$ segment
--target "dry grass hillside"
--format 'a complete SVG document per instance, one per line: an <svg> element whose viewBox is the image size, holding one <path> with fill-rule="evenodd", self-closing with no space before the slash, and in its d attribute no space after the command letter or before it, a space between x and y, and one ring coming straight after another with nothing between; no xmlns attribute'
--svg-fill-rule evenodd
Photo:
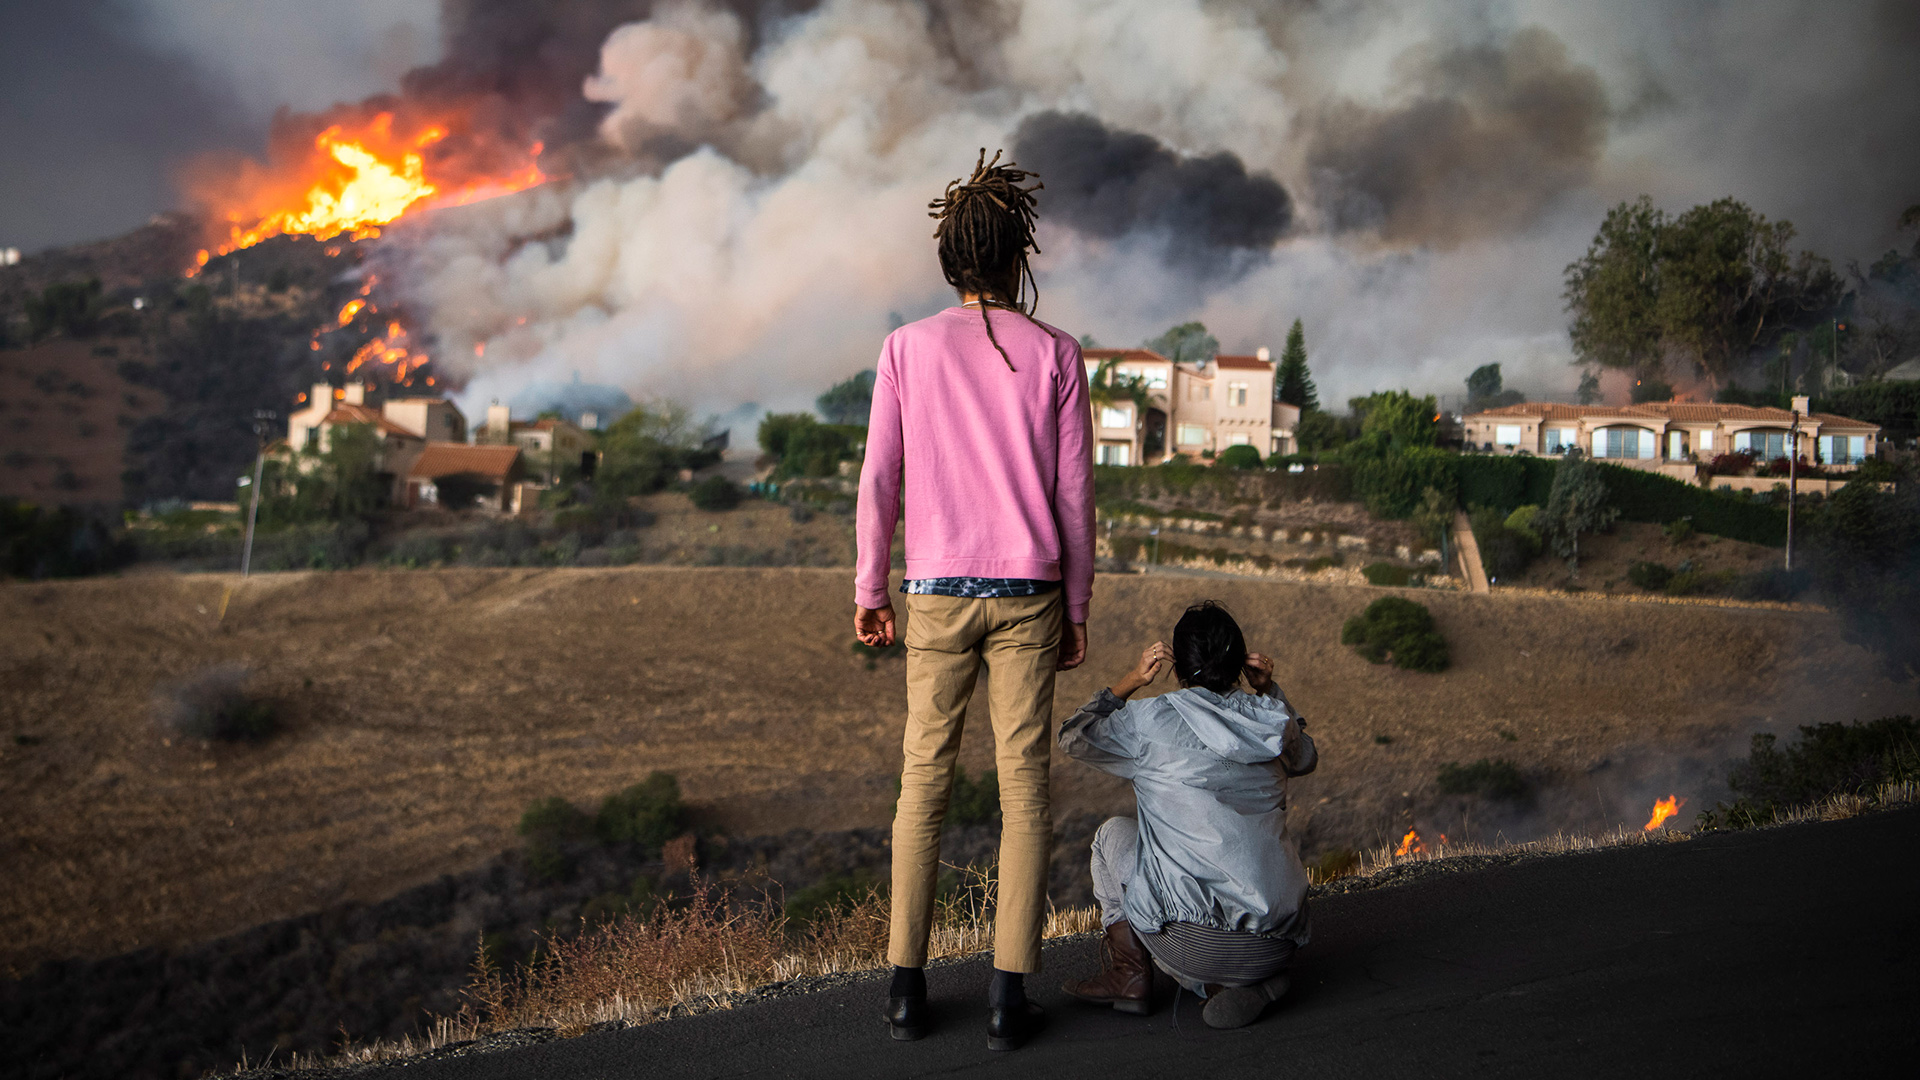
<svg viewBox="0 0 1920 1080"><path fill-rule="evenodd" d="M557 793L585 804L656 769L672 770L708 822L742 834L881 824L889 817L903 690L901 660L869 662L850 651L850 573L842 569L628 569L373 571L256 576L162 575L0 585L0 851L7 870L0 967L199 940L350 899L371 900L475 863L514 842L512 826L529 799ZM1240 579L1158 576L1103 578L1097 589L1090 664L1062 678L1055 713L1064 714L1113 677L1194 598L1216 596L1238 611L1254 646L1277 655L1279 679L1311 722L1323 765L1295 787L1296 820L1310 848L1375 843L1406 825L1477 813L1434 790L1436 763L1504 755L1539 781L1546 824L1612 825L1640 813L1641 787L1668 781L1645 765L1710 755L1755 726L1911 711L1911 688L1891 685L1824 613L1422 592L1454 649L1455 668L1435 677L1368 665L1337 644L1339 625L1382 591ZM239 660L254 668L256 689L282 703L288 730L266 744L211 747L170 737L152 718L156 689L214 664ZM1118 784L1065 761L1057 764L1058 813L1123 808L1129 797ZM992 763L983 723L968 738L962 760L974 772ZM1544 828L1510 816L1503 829Z"/></svg>
<svg viewBox="0 0 1920 1080"><path fill-rule="evenodd" d="M0 494L41 503L117 505L121 501L125 438L130 427L162 406L156 391L126 383L117 372L122 359L141 355L137 340L87 342L60 340L27 349L0 349Z"/></svg>

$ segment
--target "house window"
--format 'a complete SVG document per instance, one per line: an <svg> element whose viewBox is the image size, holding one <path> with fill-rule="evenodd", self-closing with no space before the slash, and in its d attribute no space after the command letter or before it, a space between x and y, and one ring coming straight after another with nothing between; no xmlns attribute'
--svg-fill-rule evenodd
<svg viewBox="0 0 1920 1080"><path fill-rule="evenodd" d="M1179 445L1193 446L1204 445L1208 440L1208 432L1206 426L1195 424L1178 424L1176 432L1176 440Z"/></svg>
<svg viewBox="0 0 1920 1080"><path fill-rule="evenodd" d="M1228 443L1231 446L1244 445L1250 445L1251 441L1248 435L1241 433L1235 433L1229 436Z"/></svg>
<svg viewBox="0 0 1920 1080"><path fill-rule="evenodd" d="M1106 406L1101 409L1101 424L1102 428L1122 429L1131 428L1132 424L1130 410Z"/></svg>
<svg viewBox="0 0 1920 1080"><path fill-rule="evenodd" d="M1211 385L1207 383L1195 382L1190 385L1189 399L1196 401L1209 401L1211 394Z"/></svg>
<svg viewBox="0 0 1920 1080"><path fill-rule="evenodd" d="M1599 458L1630 459L1635 458L1653 458L1658 451L1653 433L1637 428L1608 428L1595 433L1594 444L1594 457Z"/></svg>
<svg viewBox="0 0 1920 1080"><path fill-rule="evenodd" d="M1102 443L1098 449L1098 464L1112 466L1126 466L1130 464L1130 454L1131 446L1127 444Z"/></svg>
<svg viewBox="0 0 1920 1080"><path fill-rule="evenodd" d="M1734 433L1734 451L1751 453L1757 460L1768 461L1787 456L1788 432L1776 430L1754 430Z"/></svg>
<svg viewBox="0 0 1920 1080"><path fill-rule="evenodd" d="M1247 404L1248 394L1248 384L1244 382L1233 382L1228 384L1228 393L1227 398L1228 404L1236 406L1243 406Z"/></svg>
<svg viewBox="0 0 1920 1080"><path fill-rule="evenodd" d="M305 449L312 451L318 449L320 432L317 427L311 427L306 429L304 443Z"/></svg>
<svg viewBox="0 0 1920 1080"><path fill-rule="evenodd" d="M1560 454L1575 445L1577 440L1577 430L1564 428L1548 428L1545 433L1545 447L1547 452L1551 454Z"/></svg>
<svg viewBox="0 0 1920 1080"><path fill-rule="evenodd" d="M1519 445L1521 438L1521 425L1497 425L1495 441L1502 446L1513 447Z"/></svg>
<svg viewBox="0 0 1920 1080"><path fill-rule="evenodd" d="M1819 440L1821 454L1824 461L1831 464L1857 464L1864 460L1866 455L1865 446L1866 440L1865 436L1821 436Z"/></svg>
<svg viewBox="0 0 1920 1080"><path fill-rule="evenodd" d="M1679 431L1671 431L1668 436L1668 458L1674 460L1684 459L1686 455L1684 434Z"/></svg>
<svg viewBox="0 0 1920 1080"><path fill-rule="evenodd" d="M1714 432L1711 430L1705 430L1697 433L1697 444L1700 450L1704 452L1713 450L1714 444Z"/></svg>
<svg viewBox="0 0 1920 1080"><path fill-rule="evenodd" d="M1146 387L1152 389L1164 389L1167 384L1164 369L1153 369L1119 368L1119 373L1123 378L1143 380Z"/></svg>

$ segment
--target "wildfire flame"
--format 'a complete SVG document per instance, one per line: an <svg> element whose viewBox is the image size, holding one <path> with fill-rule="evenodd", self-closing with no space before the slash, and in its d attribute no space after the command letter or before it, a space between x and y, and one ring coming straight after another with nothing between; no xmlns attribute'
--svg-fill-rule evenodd
<svg viewBox="0 0 1920 1080"><path fill-rule="evenodd" d="M1410 827L1408 831L1403 837L1394 852L1395 857L1428 852L1427 844L1418 834L1416 829ZM1439 834L1436 846L1444 846L1448 841L1446 834Z"/></svg>
<svg viewBox="0 0 1920 1080"><path fill-rule="evenodd" d="M426 123L407 133L396 132L395 113L385 110L364 121L345 120L328 125L312 139L312 151L300 161L268 172L252 165L219 182L223 191L203 195L228 229L225 239L197 255L197 264L282 234L305 235L324 241L344 234L351 240L377 237L382 227L414 209L459 205L535 186L548 179L537 160L544 147L536 142L509 171L494 175L441 175L431 149L449 138L458 119Z"/></svg>
<svg viewBox="0 0 1920 1080"><path fill-rule="evenodd" d="M1663 826L1670 818L1674 817L1687 802L1685 798L1670 795L1666 798L1656 801L1651 815L1643 830L1650 832Z"/></svg>

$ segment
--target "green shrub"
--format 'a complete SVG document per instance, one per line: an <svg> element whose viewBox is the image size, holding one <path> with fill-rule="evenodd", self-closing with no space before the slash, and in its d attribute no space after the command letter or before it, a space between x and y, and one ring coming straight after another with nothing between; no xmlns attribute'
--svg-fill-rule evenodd
<svg viewBox="0 0 1920 1080"><path fill-rule="evenodd" d="M1390 596L1374 600L1363 613L1348 620L1342 629L1341 643L1353 646L1360 655L1374 664L1391 661L1396 667L1435 674L1446 669L1451 663L1446 643L1435 628L1430 612L1422 605L1402 597Z"/></svg>
<svg viewBox="0 0 1920 1080"><path fill-rule="evenodd" d="M1729 775L1729 786L1739 797L1731 804L1723 803L1699 815L1701 828L1740 828L1768 824L1779 811L1840 795L1870 793L1880 784L1920 779L1920 723L1908 714L1849 724L1831 723L1800 727L1794 743L1782 750L1772 734L1753 735L1747 760L1735 764Z"/></svg>
<svg viewBox="0 0 1920 1080"><path fill-rule="evenodd" d="M1630 582L1640 588L1652 591L1663 590L1674 577L1674 572L1663 564L1647 561L1636 561L1629 568L1627 576Z"/></svg>
<svg viewBox="0 0 1920 1080"><path fill-rule="evenodd" d="M397 542L388 557L388 562L411 569L447 561L452 545L443 537L413 533L404 536Z"/></svg>
<svg viewBox="0 0 1920 1080"><path fill-rule="evenodd" d="M1544 549L1544 538L1540 535L1536 522L1540 509L1539 505L1527 504L1516 508L1503 522L1505 528L1521 536L1536 557Z"/></svg>
<svg viewBox="0 0 1920 1080"><path fill-rule="evenodd" d="M1262 460L1258 451L1251 445L1233 445L1220 452L1215 461L1216 466L1240 469L1254 469L1262 467Z"/></svg>
<svg viewBox="0 0 1920 1080"><path fill-rule="evenodd" d="M533 801L528 805L517 826L517 833L523 837L546 836L561 840L582 840L592 835L593 819L565 798L554 796Z"/></svg>
<svg viewBox="0 0 1920 1080"><path fill-rule="evenodd" d="M1689 517L1693 530L1747 542L1779 547L1785 543L1785 511L1769 503L1712 492L1653 472L1596 461L1608 490L1609 501L1623 520L1662 524Z"/></svg>
<svg viewBox="0 0 1920 1080"><path fill-rule="evenodd" d="M885 883L867 870L857 870L850 874L836 874L790 895L784 906L784 913L790 923L805 927L826 917L847 912L872 895L885 895Z"/></svg>
<svg viewBox="0 0 1920 1080"><path fill-rule="evenodd" d="M1459 457L1430 446L1412 446L1405 449L1383 450L1371 443L1361 442L1349 445L1343 459L1351 472L1353 491L1377 517L1404 519L1420 508L1423 491L1431 488L1448 495L1458 490L1454 466Z"/></svg>
<svg viewBox="0 0 1920 1080"><path fill-rule="evenodd" d="M989 769L976 780L969 777L963 767L956 766L946 820L949 825L963 827L999 820L1001 814L997 770Z"/></svg>
<svg viewBox="0 0 1920 1080"><path fill-rule="evenodd" d="M1464 766L1451 762L1441 765L1437 775L1437 783L1443 793L1459 795L1479 795L1483 797L1508 800L1520 800L1527 795L1527 784L1514 763L1506 759L1483 759Z"/></svg>
<svg viewBox="0 0 1920 1080"><path fill-rule="evenodd" d="M695 508L707 511L721 511L730 510L738 506L742 500L743 494L741 487L722 475L712 475L701 480L690 489L689 496Z"/></svg>
<svg viewBox="0 0 1920 1080"><path fill-rule="evenodd" d="M272 702L252 695L246 686L252 674L244 664L230 663L210 667L162 690L156 703L161 722L186 737L230 742L265 740L278 729L278 712Z"/></svg>
<svg viewBox="0 0 1920 1080"><path fill-rule="evenodd" d="M1469 518L1483 568L1491 580L1495 581L1520 575L1538 552L1534 539L1527 534L1507 527L1508 516L1492 506L1473 510Z"/></svg>
<svg viewBox="0 0 1920 1080"><path fill-rule="evenodd" d="M656 771L642 781L606 798L594 822L594 833L603 841L633 843L657 852L667 841L685 832L686 812L680 796L677 780L672 774Z"/></svg>
<svg viewBox="0 0 1920 1080"><path fill-rule="evenodd" d="M1417 572L1405 567L1385 562L1377 562L1363 567L1361 571L1368 583L1376 586L1405 587L1413 585L1420 576Z"/></svg>
<svg viewBox="0 0 1920 1080"><path fill-rule="evenodd" d="M1673 546L1680 546L1693 537L1694 530L1691 518L1681 517L1667 523L1664 527L1663 531L1668 543Z"/></svg>
<svg viewBox="0 0 1920 1080"><path fill-rule="evenodd" d="M1559 461L1551 458L1469 454L1456 458L1457 489L1461 503L1468 506L1485 506L1508 512L1525 505L1543 505L1547 502Z"/></svg>

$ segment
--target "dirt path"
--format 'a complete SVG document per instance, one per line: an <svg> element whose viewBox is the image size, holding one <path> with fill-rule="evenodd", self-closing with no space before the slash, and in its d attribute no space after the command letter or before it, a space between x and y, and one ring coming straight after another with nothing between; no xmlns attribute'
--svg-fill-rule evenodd
<svg viewBox="0 0 1920 1080"><path fill-rule="evenodd" d="M890 816L903 692L900 660L868 661L852 653L847 570L626 568L614 570L475 570L154 576L0 586L0 855L9 875L0 914L14 930L0 949L0 967L199 940L350 899L373 900L475 863L514 842L513 825L530 799L558 793L586 805L658 768L675 772L707 821L741 834L878 825ZM1055 712L1063 716L1122 669L1194 599L1217 597L1238 613L1254 646L1277 655L1279 680L1310 720L1323 766L1295 788L1295 822L1309 849L1377 844L1414 823L1486 837L1640 821L1653 797L1692 788L1754 728L1911 712L1911 688L1891 685L1825 614L1407 591L1430 607L1453 648L1455 668L1436 677L1369 665L1338 644L1339 627L1380 590L1160 575L1103 579L1097 586L1090 664L1061 678ZM289 730L264 746L211 748L170 739L151 717L157 687L228 660L251 665L258 690L283 702ZM1438 763L1510 757L1540 788L1531 805L1503 810L1439 796L1433 781ZM1064 761L1055 763L1058 812L1121 810L1131 798L1117 782ZM992 765L981 717L961 759L975 773Z"/></svg>

